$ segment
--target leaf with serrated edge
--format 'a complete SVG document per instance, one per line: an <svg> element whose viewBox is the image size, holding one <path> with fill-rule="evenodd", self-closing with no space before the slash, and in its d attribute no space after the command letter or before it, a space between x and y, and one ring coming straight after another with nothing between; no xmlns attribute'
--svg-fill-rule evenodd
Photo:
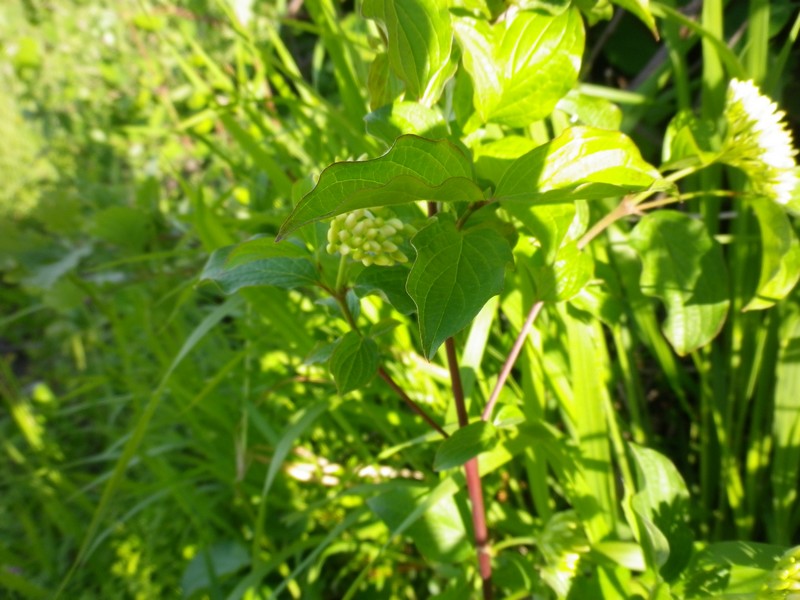
<svg viewBox="0 0 800 600"><path fill-rule="evenodd" d="M643 266L640 282L643 293L660 298L665 304L668 316L663 325L664 333L678 354L685 355L705 345L715 337L724 324L729 306L729 285L726 267L719 244L710 236L703 223L676 211L659 211L644 216L631 234L630 242L641 258Z"/></svg>
<svg viewBox="0 0 800 600"><path fill-rule="evenodd" d="M378 351L377 344L371 338L362 338L358 333L350 331L346 334L337 345L331 356L329 366L340 394L344 394L348 392L359 388L367 384L376 374L378 367Z"/></svg>
<svg viewBox="0 0 800 600"><path fill-rule="evenodd" d="M433 467L434 471L440 471L458 467L482 453L492 449L497 441L497 435L495 427L490 422L478 421L458 430L440 444L435 456Z"/></svg>
<svg viewBox="0 0 800 600"><path fill-rule="evenodd" d="M653 188L664 189L669 187L655 168L642 159L640 152L632 140L620 132L589 127L574 127L566 130L557 138L532 150L515 161L509 166L497 186L493 197L502 203L517 202L564 202L579 199L602 199Z"/></svg>
<svg viewBox="0 0 800 600"><path fill-rule="evenodd" d="M510 247L505 238L494 230L483 228L479 230L462 232L456 229L453 219L448 215L439 215L410 240L417 251L417 258L408 277L407 290L417 306L422 345L425 355L430 359L444 341L468 325L481 309L488 299L502 291L504 279L504 266L513 259Z"/></svg>
<svg viewBox="0 0 800 600"><path fill-rule="evenodd" d="M399 137L393 147L380 158L364 161L335 163L324 170L315 188L303 197L279 231L279 240L303 225L360 208L373 208L424 200L448 202L465 201L473 202L483 199L483 193L473 181L472 164L462 151L448 141L433 141L413 135Z"/></svg>

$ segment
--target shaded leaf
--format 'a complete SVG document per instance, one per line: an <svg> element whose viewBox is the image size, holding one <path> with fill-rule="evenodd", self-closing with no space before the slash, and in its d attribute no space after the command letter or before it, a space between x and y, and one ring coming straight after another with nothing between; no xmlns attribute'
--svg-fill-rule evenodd
<svg viewBox="0 0 800 600"><path fill-rule="evenodd" d="M234 574L250 564L250 558L246 548L236 541L230 540L213 543L211 547L200 550L185 568L181 581L181 587L184 598L189 598L201 590L208 589L215 582L227 576Z"/></svg>
<svg viewBox="0 0 800 600"><path fill-rule="evenodd" d="M657 170L642 159L639 150L630 138L619 132L588 127L573 127L563 132L560 136L522 156L509 167L498 184L493 196L505 205L511 202L563 202L578 199L597 199L622 195L655 187L662 189L667 187Z"/></svg>
<svg viewBox="0 0 800 600"><path fill-rule="evenodd" d="M416 306L406 290L406 283L410 271L409 267L400 264L387 267L373 265L362 270L356 279L354 286L355 292L361 297L377 292L382 293L395 309L404 314L411 314L416 310Z"/></svg>
<svg viewBox="0 0 800 600"><path fill-rule="evenodd" d="M290 243L279 244L267 238L256 238L237 245L220 248L212 253L201 274L200 281L213 281L227 294L232 294L244 287L267 285L289 289L315 284L318 280L318 274L305 249Z"/></svg>
<svg viewBox="0 0 800 600"><path fill-rule="evenodd" d="M630 506L638 521L638 538L645 552L645 558L654 569L658 569L664 578L669 581L675 579L687 564L691 555L693 538L689 523L689 493L681 476L674 464L667 458L654 450L628 443L637 475L637 491L630 499Z"/></svg>
<svg viewBox="0 0 800 600"><path fill-rule="evenodd" d="M644 263L640 283L644 294L660 298L665 304L668 316L663 325L663 332L677 353L683 355L702 347L713 339L721 329L726 317L729 305L729 288L727 271L719 244L710 236L703 223L676 211L658 211L644 216L631 235L631 243Z"/></svg>
<svg viewBox="0 0 800 600"><path fill-rule="evenodd" d="M424 509L414 522L405 528L407 535L412 539L422 555L431 562L460 562L471 556L472 551L459 509L452 495L446 495L425 509L424 504L429 501L430 496L428 488L415 484L400 484L386 492L368 499L367 503L371 510L393 531L399 530L414 512Z"/></svg>
<svg viewBox="0 0 800 600"><path fill-rule="evenodd" d="M557 302L569 300L580 292L592 277L594 264L591 255L578 249L576 242L571 242L558 249L554 260L550 263L542 264L545 255L544 251L535 253L531 262L527 265L536 287L537 299L548 302Z"/></svg>
<svg viewBox="0 0 800 600"><path fill-rule="evenodd" d="M493 448L497 441L497 433L495 427L490 422L478 421L458 430L440 444L435 455L433 468L436 472L461 466L474 457Z"/></svg>
<svg viewBox="0 0 800 600"><path fill-rule="evenodd" d="M464 232L457 230L450 216L440 215L414 236L411 241L417 252L417 258L408 277L407 290L417 307L422 345L426 357L432 358L439 346L447 339L468 325L481 309L488 299L502 291L504 278L504 266L513 259L510 246L503 236L491 229L485 228Z"/></svg>
<svg viewBox="0 0 800 600"><path fill-rule="evenodd" d="M754 297L742 310L757 310L769 308L789 294L800 279L800 245L789 218L781 207L770 201L757 201L752 203L761 232L762 247L760 276Z"/></svg>
<svg viewBox="0 0 800 600"><path fill-rule="evenodd" d="M699 598L720 598L724 597L737 598L755 598L770 574L771 570L784 551L784 547L751 542L734 541L713 543L694 556L685 571L680 585L673 590L680 596L688 599ZM746 596L733 596L740 593Z"/></svg>
<svg viewBox="0 0 800 600"><path fill-rule="evenodd" d="M335 163L324 170L315 188L303 197L279 231L279 240L303 225L360 208L371 208L424 200L449 202L462 201L476 201L483 198L483 192L473 182L472 166L469 160L456 146L446 141L433 141L412 135L406 135L399 138L388 152L379 158L365 161Z"/></svg>
<svg viewBox="0 0 800 600"><path fill-rule="evenodd" d="M336 382L339 393L343 395L348 392L359 388L367 384L377 372L378 366L378 351L377 344L371 338L362 338L358 333L351 331L342 338L332 353L329 365L331 373Z"/></svg>

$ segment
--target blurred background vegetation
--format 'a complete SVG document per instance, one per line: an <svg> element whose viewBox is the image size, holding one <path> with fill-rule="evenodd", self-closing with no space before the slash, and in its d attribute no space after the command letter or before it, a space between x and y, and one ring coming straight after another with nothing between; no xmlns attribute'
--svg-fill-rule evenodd
<svg viewBox="0 0 800 600"><path fill-rule="evenodd" d="M296 598L340 598L367 565L365 598L427 597L465 578L446 561L459 553L427 555L437 570L400 544L381 554L387 528L367 515L351 488L370 485L364 466L430 473L430 448L415 443L399 452L392 448L427 433L424 424L402 410L383 383L372 384L367 402L337 400L326 371L307 356L342 327L295 292L250 290L243 300L225 300L216 290L195 285L210 251L260 233L273 233L313 176L332 161L380 153L385 146L364 134L363 117L394 94L381 88L380 68L369 70L381 46L378 32L346 3L323 0L290 1L6 0L0 8L0 391L0 591L7 598L52 598L80 554L81 561L64 590L64 598L240 598L255 585ZM625 15L591 31L587 80L607 87L607 96L623 105L623 126L652 157L659 155L662 132L677 103L658 44L637 20ZM641 439L667 448L691 485L699 452L682 405L699 393L688 380L694 366L651 357L659 351L650 347L622 358L642 361L619 368L640 371L650 390L632 390L652 412ZM493 504L491 519L508 536L532 526L522 469L488 484L488 496L513 500ZM788 499L774 520L755 518L740 533L753 539L788 545L798 528L798 511ZM444 412L448 402L445 373L436 365L419 362L403 377ZM767 330L772 374L778 357L778 338L800 340L796 292ZM270 468L272 457L283 459L302 432L303 452L289 455L297 476L277 476ZM770 39L786 29L794 7L783 1L771 12ZM797 444L787 444L784 498L790 498L798 467ZM781 80L791 119L800 114L800 80ZM699 61L697 36L673 37L689 66ZM143 436L139 449L122 476L114 470L130 437ZM555 563L573 541L555 526L547 534ZM748 16L734 1L728 27L732 37ZM715 530L705 522L708 537L722 539L737 529L727 519ZM511 335L495 331L490 353L501 357ZM798 390L795 358L778 384ZM749 488L766 478L762 447ZM743 511L756 516L765 496L753 495ZM741 438L747 438L747 410L737 415ZM787 57L786 73L797 73L797 50ZM740 459L765 438L741 443ZM102 489L115 478L117 493L105 498ZM336 406L319 421L319 402ZM618 329L619 343L631 348L627 330ZM625 33L603 38L605 26ZM703 506L716 505L716 490ZM619 386L630 382L617 371Z"/></svg>

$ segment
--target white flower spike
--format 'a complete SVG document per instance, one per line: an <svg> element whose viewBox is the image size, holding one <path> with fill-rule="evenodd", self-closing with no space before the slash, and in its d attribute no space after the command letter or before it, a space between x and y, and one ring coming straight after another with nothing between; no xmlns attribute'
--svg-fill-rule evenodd
<svg viewBox="0 0 800 600"><path fill-rule="evenodd" d="M724 113L729 129L722 160L727 163L742 170L750 180L755 193L769 198L781 204L789 203L800 181L798 177L795 158L797 154L792 135L784 121L785 113L779 110L776 104L762 94L752 82L733 79L729 85Z"/></svg>

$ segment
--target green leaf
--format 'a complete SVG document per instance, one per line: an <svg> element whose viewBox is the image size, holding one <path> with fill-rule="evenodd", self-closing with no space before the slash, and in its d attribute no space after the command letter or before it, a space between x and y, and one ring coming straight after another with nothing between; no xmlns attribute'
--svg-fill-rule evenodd
<svg viewBox="0 0 800 600"><path fill-rule="evenodd" d="M679 587L674 588L677 597L690 599L699 598L755 598L768 578L773 567L784 551L784 547L751 542L732 541L712 544L694 556L685 571Z"/></svg>
<svg viewBox="0 0 800 600"><path fill-rule="evenodd" d="M495 25L490 25L487 21L464 17L454 19L454 30L463 53L463 63L473 82L475 107L482 119L513 127L524 127L549 115L559 100L574 86L578 76L584 44L583 23L578 9L570 9L557 16L521 11L506 13L508 17Z"/></svg>
<svg viewBox="0 0 800 600"><path fill-rule="evenodd" d="M339 393L343 395L350 391L357 389L367 384L376 374L378 367L378 351L377 344L371 338L362 338L358 333L351 331L346 334L337 345L331 357L329 365L331 373L336 382Z"/></svg>
<svg viewBox="0 0 800 600"><path fill-rule="evenodd" d="M703 223L676 211L661 211L645 215L631 234L631 243L644 264L640 282L643 293L661 298L666 307L668 315L663 325L664 334L678 354L685 355L705 345L717 335L725 321L729 305L729 288L727 271L720 246L709 234Z"/></svg>
<svg viewBox="0 0 800 600"><path fill-rule="evenodd" d="M559 249L576 220L580 218L577 212L578 203L546 204L518 203L514 202L507 205L508 212L522 223L525 227L536 239L537 253L541 250L541 254L537 259L540 265L552 264Z"/></svg>
<svg viewBox="0 0 800 600"><path fill-rule="evenodd" d="M458 430L440 444L434 459L433 470L441 471L461 466L474 457L493 448L497 442L497 433L495 427L490 422L478 421Z"/></svg>
<svg viewBox="0 0 800 600"><path fill-rule="evenodd" d="M630 499L630 506L638 522L638 538L645 552L645 557L651 567L658 570L667 581L674 580L688 563L692 550L693 537L689 522L689 493L679 472L670 460L656 451L628 442L637 474L637 491Z"/></svg>
<svg viewBox="0 0 800 600"><path fill-rule="evenodd" d="M241 570L250 564L250 557L246 548L237 541L227 540L214 543L210 548L201 549L187 565L181 579L181 586L183 593L183 598L191 598L199 591L208 589L216 582Z"/></svg>
<svg viewBox="0 0 800 600"><path fill-rule="evenodd" d="M213 252L200 276L200 281L213 281L227 294L232 294L244 287L267 285L289 289L316 284L318 280L318 274L305 249L288 242L279 244L270 239L261 237L250 240L237 245L224 247Z"/></svg>
<svg viewBox="0 0 800 600"><path fill-rule="evenodd" d="M366 0L361 8L365 17L379 22L383 27L388 39L389 62L393 71L405 84L408 98L423 99L425 104L431 105L438 99L444 84L442 73L453 70L450 61L452 43L452 29L447 3L443 0Z"/></svg>
<svg viewBox="0 0 800 600"><path fill-rule="evenodd" d="M425 558L432 563L450 563L464 561L473 554L458 506L452 495L446 495L424 510L412 524L406 526L405 530ZM430 497L428 488L417 484L398 482L393 489L368 499L367 503L370 508L387 526L392 531L398 530L414 512L419 511Z"/></svg>
<svg viewBox="0 0 800 600"><path fill-rule="evenodd" d="M544 251L535 253L532 262L526 265L535 283L537 299L548 302L559 302L569 300L578 294L590 280L593 274L594 263L590 254L579 250L576 242L571 242L558 249L554 262L544 264L541 259L545 257Z"/></svg>
<svg viewBox="0 0 800 600"><path fill-rule="evenodd" d="M400 264L387 267L373 265L362 270L356 279L354 286L355 292L361 297L377 292L381 292L396 310L407 315L413 313L417 308L406 290L406 283L410 271L409 267Z"/></svg>
<svg viewBox="0 0 800 600"><path fill-rule="evenodd" d="M673 169L680 168L685 165L696 163L707 165L715 161L720 153L714 149L719 147L718 133L712 120L700 119L688 110L678 112L670 122L665 133L663 148L663 156L664 168Z"/></svg>
<svg viewBox="0 0 800 600"><path fill-rule="evenodd" d="M639 18L648 28L657 39L658 33L656 27L655 20L651 12L649 0L610 0L615 4Z"/></svg>
<svg viewBox="0 0 800 600"><path fill-rule="evenodd" d="M141 251L152 237L154 233L154 225L151 215L141 210L127 206L112 206L96 213L91 228L92 234L103 240L116 244L132 251Z"/></svg>
<svg viewBox="0 0 800 600"><path fill-rule="evenodd" d="M577 90L571 90L567 95L559 100L556 107L560 110L572 116L573 120L577 124L585 125L603 129L618 130L622 122L622 112L617 105L606 99L583 94Z"/></svg>
<svg viewBox="0 0 800 600"><path fill-rule="evenodd" d="M760 274L755 296L744 308L745 311L766 309L787 296L794 288L800 278L800 245L789 218L781 207L772 202L760 200L752 203L761 232L762 245Z"/></svg>
<svg viewBox="0 0 800 600"><path fill-rule="evenodd" d="M471 163L461 150L448 141L433 141L411 135L399 137L393 147L380 158L364 161L335 163L324 170L315 188L303 197L279 231L278 240L304 225L360 208L373 208L424 200L450 202L461 201L477 201L483 199L483 193L474 182Z"/></svg>
<svg viewBox="0 0 800 600"><path fill-rule="evenodd" d="M450 216L440 215L413 237L411 241L417 252L417 258L408 277L407 290L417 307L422 345L425 355L430 359L444 341L468 325L481 309L488 299L502 291L504 278L504 265L513 259L509 244L502 235L489 228L464 232L457 230Z"/></svg>
<svg viewBox="0 0 800 600"><path fill-rule="evenodd" d="M478 180L485 180L496 186L510 165L518 158L534 149L538 145L532 140L523 136L507 135L502 138L481 145L473 149L473 159Z"/></svg>
<svg viewBox="0 0 800 600"><path fill-rule="evenodd" d="M415 102L402 101L386 105L366 115L365 120L367 132L391 145L402 134L414 134L429 138L444 138L448 136L448 127L441 112L437 107L429 108Z"/></svg>
<svg viewBox="0 0 800 600"><path fill-rule="evenodd" d="M402 95L403 89L403 84L392 72L389 65L389 61L388 52L378 53L370 66L368 75L367 84L370 102L370 108L375 109L392 103Z"/></svg>
<svg viewBox="0 0 800 600"><path fill-rule="evenodd" d="M664 189L668 187L655 168L643 160L637 147L629 138L620 132L586 127L573 127L563 132L560 136L522 156L509 167L498 184L493 196L505 205L511 202L563 202L578 199L598 199L623 195L652 188Z"/></svg>

